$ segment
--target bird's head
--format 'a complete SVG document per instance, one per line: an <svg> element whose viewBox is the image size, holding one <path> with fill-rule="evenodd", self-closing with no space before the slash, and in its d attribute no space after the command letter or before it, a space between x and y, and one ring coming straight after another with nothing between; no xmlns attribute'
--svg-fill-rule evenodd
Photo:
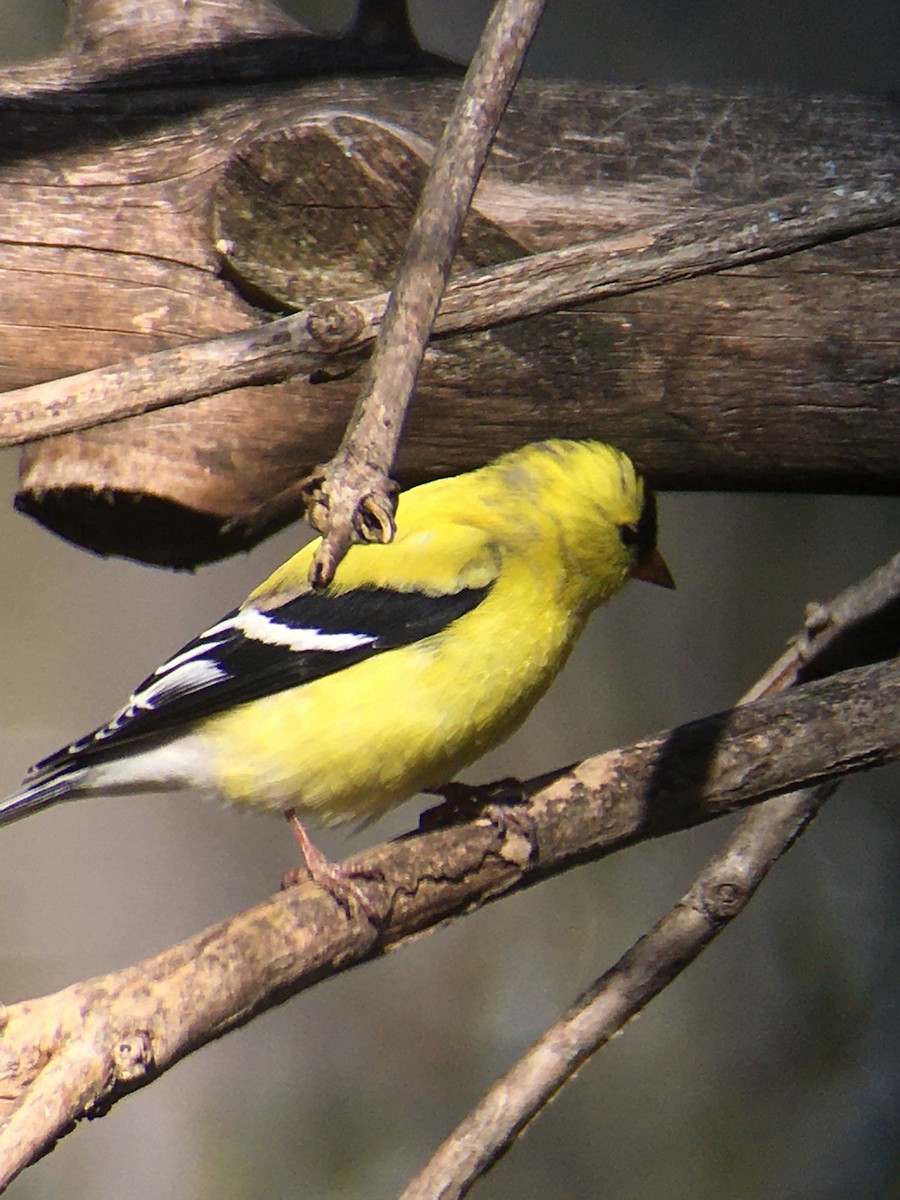
<svg viewBox="0 0 900 1200"><path fill-rule="evenodd" d="M555 541L554 555L563 562L566 584L578 593L577 607L590 609L608 598L631 577L669 588L675 587L671 573L657 546L658 523L655 492L641 477L628 456L616 448L594 441L551 440L527 446L497 460L507 495L517 495L522 501L520 512L532 512L541 532L531 542L538 549Z"/></svg>

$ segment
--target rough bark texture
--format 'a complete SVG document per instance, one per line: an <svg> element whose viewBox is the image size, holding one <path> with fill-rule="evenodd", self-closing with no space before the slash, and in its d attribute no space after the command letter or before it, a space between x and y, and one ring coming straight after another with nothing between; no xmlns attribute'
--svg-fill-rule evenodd
<svg viewBox="0 0 900 1200"><path fill-rule="evenodd" d="M636 842L701 823L804 784L828 780L895 760L900 754L900 674L896 661L858 668L588 760L548 782L531 781L526 801L502 818L490 815L389 843L345 863L366 895L372 916L351 920L331 896L309 882L288 890L136 966L73 985L56 994L0 1009L0 1189L84 1116L99 1116L117 1099L152 1080L189 1053L327 977L391 950L430 927L583 861L592 860ZM744 890L739 872L719 882L721 916L739 909Z"/></svg>
<svg viewBox="0 0 900 1200"><path fill-rule="evenodd" d="M259 323L258 304L368 294L388 286L427 161L457 86L456 81L297 77L310 69L309 38L257 37L174 54L162 39L152 60L114 56L115 38L89 57L0 76L0 207L5 233L0 253L0 386L12 388ZM785 257L444 340L429 349L397 467L403 484L476 465L513 444L549 434L608 438L636 455L660 486L900 491L897 388L900 330L896 301L898 232L894 227L862 233ZM899 165L897 108L879 99L585 88L544 82L522 84L513 100L476 198L458 270L609 235L625 235L676 216L709 217L737 205L845 186L850 190L894 189ZM269 498L334 451L359 388L351 363L340 377L298 377L288 383L241 389L32 446L24 454L20 506L77 540L103 550L185 563L224 553L221 523Z"/></svg>

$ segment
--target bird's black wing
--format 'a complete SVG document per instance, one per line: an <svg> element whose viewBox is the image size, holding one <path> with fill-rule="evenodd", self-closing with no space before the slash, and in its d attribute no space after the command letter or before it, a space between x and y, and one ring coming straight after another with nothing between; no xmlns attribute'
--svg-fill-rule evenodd
<svg viewBox="0 0 900 1200"><path fill-rule="evenodd" d="M169 659L141 684L123 707L108 723L35 765L29 776L42 775L121 752L125 744L167 734L199 720L242 704L332 674L381 652L407 645L437 634L480 603L490 590L490 584L438 595L380 587L362 588L338 594L308 592L266 611L250 607L233 611Z"/></svg>

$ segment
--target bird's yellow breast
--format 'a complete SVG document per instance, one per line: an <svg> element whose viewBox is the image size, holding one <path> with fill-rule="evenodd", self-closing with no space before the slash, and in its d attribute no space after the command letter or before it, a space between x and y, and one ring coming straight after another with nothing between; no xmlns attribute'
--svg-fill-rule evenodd
<svg viewBox="0 0 900 1200"><path fill-rule="evenodd" d="M240 708L210 721L204 731L213 752L214 772L225 800L250 807L297 809L331 825L376 816L420 790L445 784L460 770L508 735L522 720L559 671L582 621L564 610L556 598L557 580L518 563L508 563L483 603L438 634L408 647L390 650L286 693L254 701L253 721L242 720Z"/></svg>

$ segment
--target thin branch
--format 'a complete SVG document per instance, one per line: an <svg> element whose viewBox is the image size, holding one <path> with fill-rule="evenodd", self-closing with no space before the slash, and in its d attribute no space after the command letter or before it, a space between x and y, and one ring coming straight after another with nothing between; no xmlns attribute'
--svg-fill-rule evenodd
<svg viewBox="0 0 900 1200"><path fill-rule="evenodd" d="M399 1200L453 1200L467 1194L473 1183L490 1169L524 1129L586 1062L626 1025L628 1021L668 985L741 912L773 864L800 833L836 785L830 784L773 800L750 815L723 852L711 859L681 900L610 969L576 1000L571 1009L542 1035L460 1123L423 1170L403 1192Z"/></svg>
<svg viewBox="0 0 900 1200"><path fill-rule="evenodd" d="M623 295L796 252L817 245L900 222L900 198L873 188L852 193L841 187L802 198L796 194L698 217L692 216L466 273L449 283L432 332L444 336L489 329L505 322L552 312L568 305ZM260 326L139 357L120 363L11 391L0 396L0 446L20 444L90 427L243 386L282 382L299 373L340 366L340 355L366 351L378 334L388 297L384 292L353 301L320 301L304 310ZM274 519L274 510L300 512L300 501L285 494L273 502L273 513L254 516L259 526Z"/></svg>
<svg viewBox="0 0 900 1200"><path fill-rule="evenodd" d="M474 191L543 9L543 0L497 0L438 146L423 189L376 343L367 379L337 455L306 480L304 490L311 524L324 535L311 567L311 579L318 587L329 583L338 563L353 540L388 541L393 535L396 485L388 478L415 383Z"/></svg>
<svg viewBox="0 0 900 1200"><path fill-rule="evenodd" d="M327 977L381 955L446 920L585 861L597 859L625 846L704 822L778 793L900 758L900 666L892 662L848 671L581 763L572 770L525 785L523 803L498 821L489 810L474 821L409 836L346 862L378 920L349 919L330 897L309 883L295 887L140 964L36 1000L10 1005L0 1019L0 1189L85 1115L98 1115L127 1093L146 1084L194 1050Z"/></svg>
<svg viewBox="0 0 900 1200"><path fill-rule="evenodd" d="M834 781L775 798L748 814L735 836L707 863L680 901L577 999L570 1010L541 1036L468 1114L403 1193L400 1200L451 1200L466 1195L475 1181L487 1172L518 1136L580 1068L695 959L707 945L741 913L776 861L791 847L839 784ZM860 651L860 630L879 628L876 654L900 651L900 554L861 585L850 588L829 605L810 605L804 628L782 656L742 700L743 705L791 686L801 677L814 677Z"/></svg>
<svg viewBox="0 0 900 1200"><path fill-rule="evenodd" d="M335 351L373 340L374 324L353 304L337 301L316 304L291 316L249 329L164 350L70 376L10 391L0 396L0 446L9 446L90 428L242 386L281 382L301 371L321 368Z"/></svg>

